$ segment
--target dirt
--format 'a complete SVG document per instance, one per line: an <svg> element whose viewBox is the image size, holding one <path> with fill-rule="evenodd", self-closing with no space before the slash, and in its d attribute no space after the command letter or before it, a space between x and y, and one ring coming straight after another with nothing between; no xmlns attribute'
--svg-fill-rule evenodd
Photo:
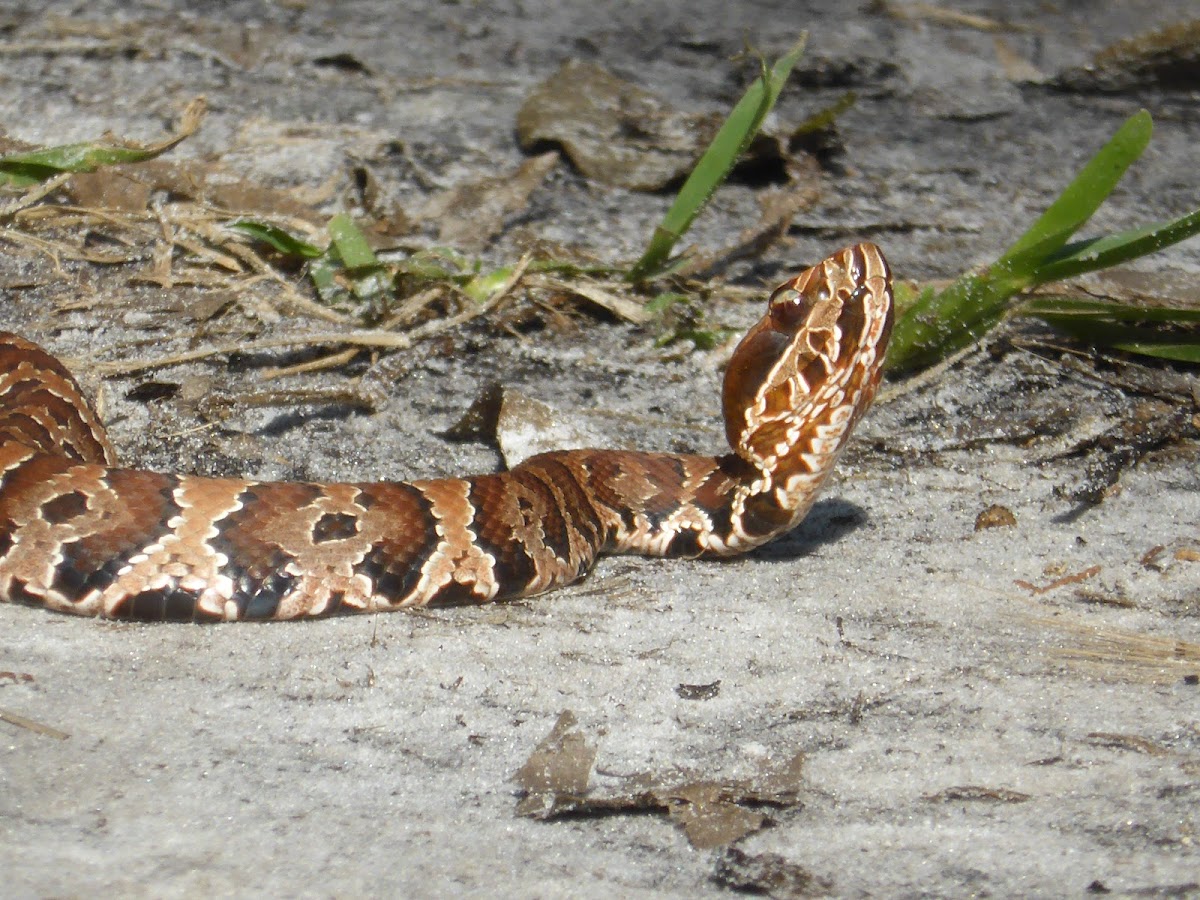
<svg viewBox="0 0 1200 900"><path fill-rule="evenodd" d="M1105 356L1027 322L1012 323L949 367L916 381L894 382L862 426L833 486L794 535L729 564L609 558L582 584L527 602L290 624L207 626L103 623L13 606L0 607L0 709L32 722L0 722L0 858L8 896L370 895L699 896L746 889L781 896L1200 895L1200 535L1193 371ZM793 124L855 91L832 148L788 183L749 174L721 189L688 238L702 254L732 246L773 193L808 192L783 240L722 270L707 313L710 325L747 328L774 282L855 239L879 242L900 278L941 279L996 258L1127 116L1145 106L1157 123L1152 145L1088 227L1096 234L1182 214L1198 206L1196 85L1143 65L1117 79L1085 69L1102 47L1194 16L1187 0L1107 4L981 3L941 10L922 4L663 3L18 3L0 9L0 125L7 140L45 146L115 134L147 142L164 138L192 98L207 97L204 125L162 160L172 178L206 176L205 188L126 186L122 202L162 209L189 191L285 216L312 235L338 210L376 224L379 243L418 249L438 244L447 191L523 172L519 199L493 205L482 233L451 229L485 265L510 264L531 247L559 247L616 265L634 260L671 198L588 181L567 163L531 167L514 134L521 102L569 58L601 66L690 116L727 110L754 71L744 46L778 55L806 28L810 45L772 119ZM728 348L658 347L654 324L631 324L582 301L517 301L405 350L366 352L331 370L264 381L266 369L308 361L337 349L252 349L269 338L338 329L287 299L310 291L299 271L237 290L162 256L165 213L123 245L95 222L58 236L77 252L54 255L31 224L2 231L0 328L19 331L66 357L100 398L115 441L129 462L161 469L322 480L420 477L496 468L492 446L442 437L492 380L580 415L610 443L651 449L717 450L719 370ZM1200 240L1136 261L1138 282L1187 302L1200 301ZM529 798L529 764L567 746L571 814L531 817L564 797ZM105 376L103 364L240 344L190 364Z"/></svg>

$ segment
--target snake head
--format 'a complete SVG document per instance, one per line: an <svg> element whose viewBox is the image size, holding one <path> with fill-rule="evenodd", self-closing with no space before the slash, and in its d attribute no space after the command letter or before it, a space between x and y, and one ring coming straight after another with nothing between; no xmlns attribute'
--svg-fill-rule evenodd
<svg viewBox="0 0 1200 900"><path fill-rule="evenodd" d="M777 288L770 297L767 314L751 328L734 353L725 376L723 399L728 440L736 454L769 476L769 483L783 487L793 475L825 476L854 425L875 396L893 316L891 272L879 247L863 242L841 250Z"/></svg>

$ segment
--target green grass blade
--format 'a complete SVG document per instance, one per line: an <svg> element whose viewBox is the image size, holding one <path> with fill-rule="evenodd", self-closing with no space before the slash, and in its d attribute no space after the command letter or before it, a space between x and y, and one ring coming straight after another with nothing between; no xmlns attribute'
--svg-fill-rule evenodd
<svg viewBox="0 0 1200 900"><path fill-rule="evenodd" d="M304 259L314 259L322 255L323 250L296 237L284 229L271 223L258 220L242 219L227 223L229 228L268 245L286 256Z"/></svg>
<svg viewBox="0 0 1200 900"><path fill-rule="evenodd" d="M336 280L340 267L331 260L327 253L320 257L313 260L308 267L308 274L321 300L328 305L333 305L344 292Z"/></svg>
<svg viewBox="0 0 1200 900"><path fill-rule="evenodd" d="M206 112L206 105L203 98L196 98L184 109L178 130L167 139L150 145L122 144L106 141L81 142L0 156L0 186L26 187L40 183L62 173L87 173L106 165L141 162L161 155L181 142L197 130Z"/></svg>
<svg viewBox="0 0 1200 900"><path fill-rule="evenodd" d="M1023 315L1031 315L1041 319L1057 329L1093 345L1108 346L1130 353L1185 362L1200 362L1200 307L1155 306L1071 296L1051 296L1034 297L1021 305L1018 311Z"/></svg>
<svg viewBox="0 0 1200 900"><path fill-rule="evenodd" d="M1153 121L1144 109L1130 118L1087 164L1043 214L992 266L980 273L966 274L940 293L928 289L896 323L888 358L889 369L906 371L930 365L977 340L1003 318L1012 296L1032 286L1109 266L1140 256L1200 232L1200 210L1172 221L1068 246L1067 241L1094 213L1149 143Z"/></svg>
<svg viewBox="0 0 1200 900"><path fill-rule="evenodd" d="M1140 157L1151 137L1153 126L1150 114L1143 109L1129 118L1106 144L1084 167L1075 178L1034 224L998 260L997 265L1008 267L1017 275L1026 267L1031 269L1063 246L1082 224L1086 222L1109 195L1131 164Z"/></svg>
<svg viewBox="0 0 1200 900"><path fill-rule="evenodd" d="M8 155L0 159L0 178L9 184L20 187L39 183L63 172L77 173L90 172L104 165L142 161L151 157L144 151L126 149L88 142L58 146L36 151Z"/></svg>
<svg viewBox="0 0 1200 900"><path fill-rule="evenodd" d="M513 277L514 267L506 266L473 276L462 287L463 292L477 302L482 303L488 300Z"/></svg>
<svg viewBox="0 0 1200 900"><path fill-rule="evenodd" d="M1029 283L1019 283L983 274L966 274L939 293L931 288L922 291L909 310L895 322L886 360L886 367L892 371L906 372L930 365L977 340L989 331L1004 316L1009 298Z"/></svg>
<svg viewBox="0 0 1200 900"><path fill-rule="evenodd" d="M1200 208L1169 222L1153 224L1112 235L1075 243L1064 247L1062 251L1038 267L1034 274L1034 284L1041 284L1073 277L1089 272L1113 266L1159 250L1200 233Z"/></svg>
<svg viewBox="0 0 1200 900"><path fill-rule="evenodd" d="M339 213L332 217L327 226L334 247L343 264L350 269L362 268L378 265L378 260L368 244L364 235L347 214Z"/></svg>
<svg viewBox="0 0 1200 900"><path fill-rule="evenodd" d="M1088 316L1077 314L1057 314L1046 312L1037 316L1059 330L1071 335L1084 342L1099 346L1108 346L1128 353L1186 362L1200 362L1200 333L1193 335L1179 329L1164 330L1160 327L1133 324L1127 321L1116 321L1098 316ZM1197 311L1157 310L1176 314L1173 321L1177 323L1200 320L1200 316L1183 318L1177 314ZM1150 310L1142 309L1140 318L1144 321L1170 321L1159 317L1146 316Z"/></svg>
<svg viewBox="0 0 1200 900"><path fill-rule="evenodd" d="M398 273L418 279L429 281L444 281L462 284L479 273L480 267L477 261L473 261L449 247L436 246L428 249L418 251L395 263Z"/></svg>
<svg viewBox="0 0 1200 900"><path fill-rule="evenodd" d="M671 250L721 183L761 126L762 122L773 107L792 69L803 53L807 37L805 33L790 50L754 81L730 114L690 174L664 218L655 231L643 255L629 272L630 280L639 281L657 274L669 257Z"/></svg>
<svg viewBox="0 0 1200 900"><path fill-rule="evenodd" d="M331 239L328 249L309 263L309 276L325 304L334 305L345 302L347 293L360 300L359 316L369 321L377 318L386 307L393 288L393 275L391 269L380 262L370 247L363 233L348 215L338 214L330 219L327 228Z"/></svg>
<svg viewBox="0 0 1200 900"><path fill-rule="evenodd" d="M1018 311L1022 314L1060 321L1094 319L1121 322L1155 322L1172 324L1191 323L1200 323L1200 308L1182 308L1162 306L1151 306L1068 296L1037 296L1021 304Z"/></svg>
<svg viewBox="0 0 1200 900"><path fill-rule="evenodd" d="M1192 343L1142 343L1138 342L1113 344L1114 348L1129 353L1188 363L1200 363L1200 341Z"/></svg>

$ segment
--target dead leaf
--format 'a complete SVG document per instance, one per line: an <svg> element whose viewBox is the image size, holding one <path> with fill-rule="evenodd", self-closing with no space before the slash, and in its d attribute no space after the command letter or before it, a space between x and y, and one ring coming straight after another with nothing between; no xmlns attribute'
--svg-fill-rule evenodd
<svg viewBox="0 0 1200 900"><path fill-rule="evenodd" d="M628 284L613 282L605 284L579 278L565 280L542 275L530 277L527 282L531 287L544 288L561 292L582 298L623 320L639 325L648 323L653 317L644 304L627 296Z"/></svg>
<svg viewBox="0 0 1200 900"><path fill-rule="evenodd" d="M142 163L108 166L91 173L73 175L67 186L67 192L76 205L91 209L114 209L133 213L146 211L152 196L161 193L176 201L185 200L232 213L250 214L257 218L286 217L300 219L316 226L324 226L323 217L291 191L272 188L240 179L219 164L188 161L149 160Z"/></svg>
<svg viewBox="0 0 1200 900"><path fill-rule="evenodd" d="M528 152L548 144L560 146L583 176L603 183L640 191L661 191L688 172L721 123L716 116L683 114L669 108L662 99L594 64L571 59L529 94L517 115L517 133L522 148Z"/></svg>
<svg viewBox="0 0 1200 900"><path fill-rule="evenodd" d="M675 689L676 694L683 699L697 701L708 700L719 696L721 680L719 679L711 683L705 684L678 684Z"/></svg>
<svg viewBox="0 0 1200 900"><path fill-rule="evenodd" d="M140 173L147 164L105 167L94 172L77 174L69 182L66 191L77 206L95 209L114 209L130 212L144 212L147 208L154 188Z"/></svg>
<svg viewBox="0 0 1200 900"><path fill-rule="evenodd" d="M1104 732L1092 732L1087 735L1088 741L1098 746L1114 749L1127 750L1153 756L1164 756L1170 752L1162 745L1148 739L1133 735Z"/></svg>
<svg viewBox="0 0 1200 900"><path fill-rule="evenodd" d="M432 198L420 213L420 219L439 223L439 241L465 252L482 250L489 239L504 228L507 218L527 208L530 195L542 184L558 162L558 153L542 153L525 161L514 172L484 178L459 185Z"/></svg>
<svg viewBox="0 0 1200 900"><path fill-rule="evenodd" d="M1161 28L1113 43L1098 52L1089 65L1065 71L1055 79L1055 86L1061 89L1080 91L1122 91L1137 87L1153 86L1168 89L1191 90L1200 78L1200 18L1168 24Z"/></svg>
<svg viewBox="0 0 1200 900"><path fill-rule="evenodd" d="M987 801L1007 803L1022 803L1031 799L1031 795L1014 790L973 785L966 785L947 788L924 797L928 802L976 801Z"/></svg>
<svg viewBox="0 0 1200 900"><path fill-rule="evenodd" d="M566 817L645 812L664 812L684 830L691 844L701 850L726 845L764 827L771 819L757 807L789 808L799 804L804 754L794 754L781 766L768 766L750 778L724 781L710 778L682 778L676 773L664 778L647 773L626 779L629 790L593 794L588 784L597 753L578 728L575 716L567 710L561 714L549 736L539 744L514 778L525 794L518 803L517 815L547 820Z"/></svg>
<svg viewBox="0 0 1200 900"><path fill-rule="evenodd" d="M768 818L763 813L740 806L730 797L726 786L710 782L695 782L680 786L667 794L669 817L682 827L692 846L698 849L710 849L727 845L762 828Z"/></svg>
<svg viewBox="0 0 1200 900"><path fill-rule="evenodd" d="M1014 527L1017 523L1016 517L1009 508L998 504L992 504L978 514L973 528L977 532L987 529L1005 527Z"/></svg>
<svg viewBox="0 0 1200 900"><path fill-rule="evenodd" d="M823 895L833 889L833 881L815 875L802 866L790 862L779 854L767 853L752 855L733 847L729 847L721 853L717 860L713 878L718 884L738 892L763 895L782 900Z"/></svg>
<svg viewBox="0 0 1200 900"><path fill-rule="evenodd" d="M59 740L69 740L69 734L38 721L8 710L0 709L0 720L36 733Z"/></svg>
<svg viewBox="0 0 1200 900"><path fill-rule="evenodd" d="M522 816L539 817L552 814L559 796L572 797L581 796L586 793L596 754L594 747L589 746L578 724L576 716L570 710L563 710L550 733L536 748L515 776L515 780L525 794L518 806L517 813Z"/></svg>

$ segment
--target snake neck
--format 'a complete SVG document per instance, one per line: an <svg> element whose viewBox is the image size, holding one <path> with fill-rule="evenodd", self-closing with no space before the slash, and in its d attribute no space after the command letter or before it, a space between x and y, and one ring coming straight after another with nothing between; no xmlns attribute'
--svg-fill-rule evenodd
<svg viewBox="0 0 1200 900"><path fill-rule="evenodd" d="M733 452L716 456L586 450L549 453L529 459L506 475L520 479L535 475L548 483L551 472L562 485L562 473L572 473L581 486L580 496L590 498L586 519L595 523L603 537L601 552L687 558L734 555L760 545L793 526L803 517L831 466L802 484L794 483L782 490L771 473Z"/></svg>
<svg viewBox="0 0 1200 900"><path fill-rule="evenodd" d="M83 396L78 385L62 363L31 342L12 334L0 332L0 445L10 454L33 452L87 463L114 464L116 456L101 423Z"/></svg>

